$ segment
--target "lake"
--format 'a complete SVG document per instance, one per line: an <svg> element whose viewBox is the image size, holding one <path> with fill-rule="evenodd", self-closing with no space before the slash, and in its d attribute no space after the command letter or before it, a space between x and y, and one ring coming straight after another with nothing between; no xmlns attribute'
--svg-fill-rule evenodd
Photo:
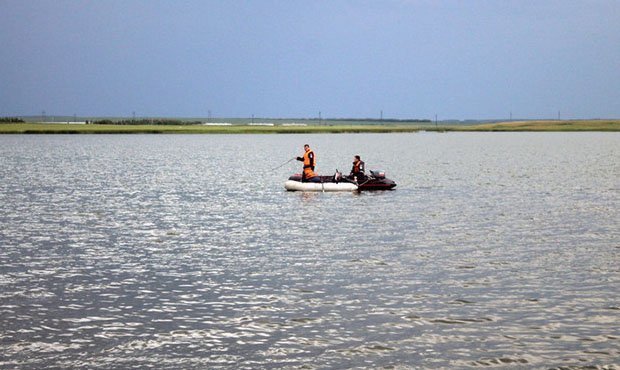
<svg viewBox="0 0 620 370"><path fill-rule="evenodd" d="M595 367L620 367L620 133L412 133L404 134L229 135L0 135L0 368L176 369L181 368L468 368L489 366L523 368ZM301 171L301 162L282 164L301 153L306 142L316 151L319 173L349 172L354 154L360 154L368 169L381 169L398 184L395 191L358 193L287 193L282 185L290 174Z"/></svg>

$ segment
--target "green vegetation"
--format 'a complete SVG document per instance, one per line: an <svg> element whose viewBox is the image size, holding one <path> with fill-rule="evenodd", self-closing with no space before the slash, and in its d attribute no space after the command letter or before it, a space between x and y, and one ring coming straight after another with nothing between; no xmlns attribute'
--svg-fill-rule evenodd
<svg viewBox="0 0 620 370"><path fill-rule="evenodd" d="M547 120L545 121L521 121L503 122L466 126L459 129L461 131L620 131L620 120L570 120L566 121L554 120Z"/></svg>
<svg viewBox="0 0 620 370"><path fill-rule="evenodd" d="M127 125L144 126L175 125L179 126L184 125L199 125L203 123L200 121L184 121L177 119L141 119L137 120L133 119L124 119L116 121L109 119L103 120L97 120L90 123L90 124L109 125Z"/></svg>
<svg viewBox="0 0 620 370"><path fill-rule="evenodd" d="M242 125L218 126L194 125L149 125L107 124L52 124L26 123L24 124L6 124L0 125L0 133L49 134L78 134L82 133L93 134L101 133L106 134L153 133L237 134L282 133L361 133L415 132L420 130L420 126L384 125L334 125L282 126L264 126Z"/></svg>
<svg viewBox="0 0 620 370"><path fill-rule="evenodd" d="M0 117L0 123L24 123L25 121L19 118L15 117Z"/></svg>
<svg viewBox="0 0 620 370"><path fill-rule="evenodd" d="M506 122L466 125L398 124L394 123L380 124L337 124L327 123L320 125L307 125L289 126L278 124L269 126L241 124L216 126L170 120L146 121L127 121L115 122L100 122L89 124L54 124L32 123L0 123L0 134L98 134L166 133L222 134L295 133L389 133L431 131L447 132L452 131L466 132L481 131L620 131L620 120L585 120L563 121L530 121Z"/></svg>

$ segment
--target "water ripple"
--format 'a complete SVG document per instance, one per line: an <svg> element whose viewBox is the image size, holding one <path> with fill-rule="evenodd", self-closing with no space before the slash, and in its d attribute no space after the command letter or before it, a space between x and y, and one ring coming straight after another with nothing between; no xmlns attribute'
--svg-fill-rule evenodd
<svg viewBox="0 0 620 370"><path fill-rule="evenodd" d="M0 368L140 368L391 368L619 368L620 348L618 289L620 285L619 216L620 135L614 134L486 134L167 136L1 136L0 157L0 224ZM321 171L342 167L342 159L362 150L369 167L380 166L400 184L397 191L383 193L301 194L284 192L281 183L296 167L275 170L249 159L262 152L265 158L289 158L305 142L311 142L320 155Z"/></svg>

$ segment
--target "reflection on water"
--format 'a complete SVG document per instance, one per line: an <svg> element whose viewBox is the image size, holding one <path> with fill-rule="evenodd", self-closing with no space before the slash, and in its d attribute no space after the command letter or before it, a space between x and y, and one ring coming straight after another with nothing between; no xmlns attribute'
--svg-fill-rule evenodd
<svg viewBox="0 0 620 370"><path fill-rule="evenodd" d="M455 134L172 136L0 136L0 242L0 368L278 368L537 367L620 366L620 297L619 222L620 134L469 133ZM321 173L349 169L352 154L361 154L368 167L384 169L399 185L395 191L372 193L286 193L282 184L289 174L299 170L299 163L270 170L299 152L306 141L316 150Z"/></svg>

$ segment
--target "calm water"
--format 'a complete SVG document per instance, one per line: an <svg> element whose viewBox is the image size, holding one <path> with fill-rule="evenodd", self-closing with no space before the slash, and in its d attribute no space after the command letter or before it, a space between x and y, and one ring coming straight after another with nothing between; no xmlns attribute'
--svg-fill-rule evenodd
<svg viewBox="0 0 620 370"><path fill-rule="evenodd" d="M83 368L463 368L476 367L551 368L569 365L620 368L620 133L423 133L410 134L182 136L152 135L108 136L0 136L0 369ZM320 174L349 171L353 154L361 154L368 168L382 169L399 184L396 191L379 193L286 193L282 182L301 167L297 161L272 169L301 152L304 142L316 149Z"/></svg>

